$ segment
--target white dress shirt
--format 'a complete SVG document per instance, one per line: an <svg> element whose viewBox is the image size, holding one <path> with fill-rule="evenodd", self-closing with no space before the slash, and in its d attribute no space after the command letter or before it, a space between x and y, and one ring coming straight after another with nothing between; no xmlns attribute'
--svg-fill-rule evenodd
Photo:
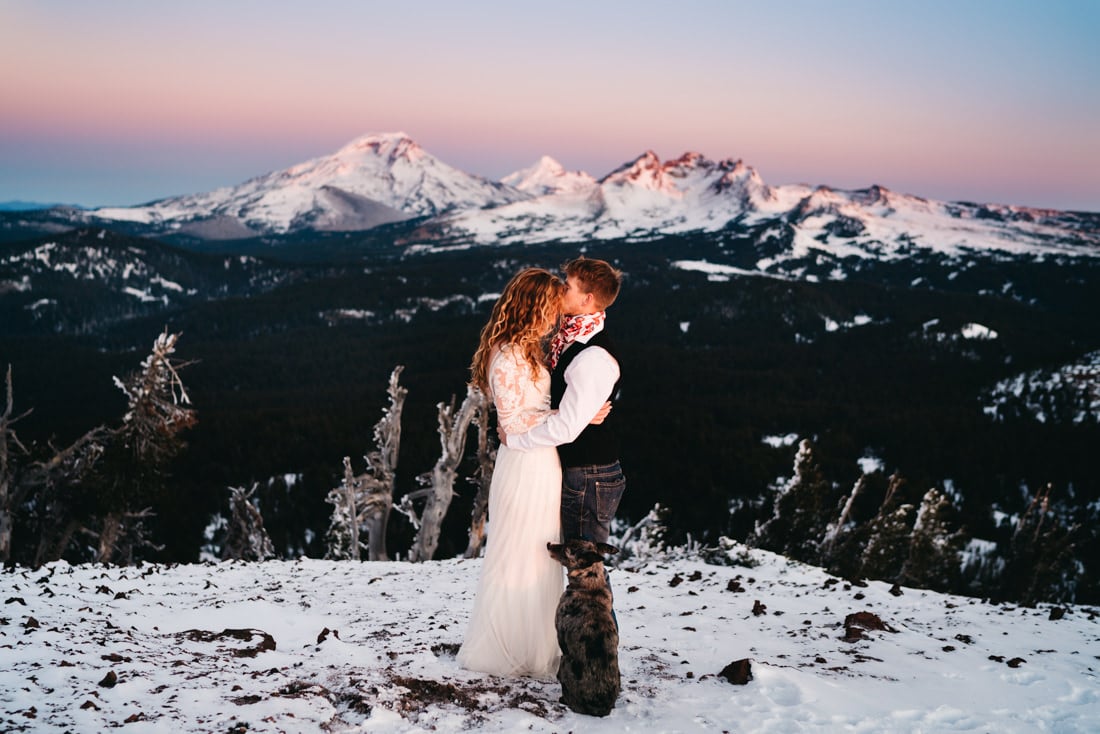
<svg viewBox="0 0 1100 734"><path fill-rule="evenodd" d="M506 436L508 449L524 451L540 447L556 446L574 441L597 414L604 402L608 400L620 375L620 366L606 349L595 346L583 350L564 370L566 389L556 412L552 412L545 421L524 433ZM602 325L598 330L575 341L585 343L602 330ZM573 347L572 343L565 351L563 356Z"/></svg>

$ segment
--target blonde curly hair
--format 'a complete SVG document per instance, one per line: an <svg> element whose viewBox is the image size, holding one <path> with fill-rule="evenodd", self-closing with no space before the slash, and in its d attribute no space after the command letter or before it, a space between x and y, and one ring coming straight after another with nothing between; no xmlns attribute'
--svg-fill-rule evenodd
<svg viewBox="0 0 1100 734"><path fill-rule="evenodd" d="M481 331L479 343L470 367L471 384L490 395L488 372L493 350L508 343L517 349L530 367L533 378L537 377L540 367L545 364L544 339L556 325L560 314L564 283L556 276L545 269L531 268L517 273L509 282L493 307L489 320Z"/></svg>

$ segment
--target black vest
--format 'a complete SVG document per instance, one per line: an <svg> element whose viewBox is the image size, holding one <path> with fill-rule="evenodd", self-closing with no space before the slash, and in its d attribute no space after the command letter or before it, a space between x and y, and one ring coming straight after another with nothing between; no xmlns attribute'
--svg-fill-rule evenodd
<svg viewBox="0 0 1100 734"><path fill-rule="evenodd" d="M559 456L564 467L610 464L619 461L620 445L617 412L613 410L601 425L588 425L573 443L558 446ZM589 347L602 347L619 363L614 344L603 329L586 343L574 342L564 351L551 374L550 398L552 408L558 409L567 387L564 375L566 369L583 350ZM614 401L618 397L622 374L620 361L620 375L608 399Z"/></svg>

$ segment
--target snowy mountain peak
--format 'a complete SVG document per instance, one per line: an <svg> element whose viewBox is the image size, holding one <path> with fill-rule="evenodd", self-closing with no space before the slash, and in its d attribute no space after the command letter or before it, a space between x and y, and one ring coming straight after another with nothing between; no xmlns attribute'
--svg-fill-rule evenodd
<svg viewBox="0 0 1100 734"><path fill-rule="evenodd" d="M702 154L690 151L684 153L677 159L668 161L664 166L665 170L678 169L686 169L700 167L709 168L715 165Z"/></svg>
<svg viewBox="0 0 1100 734"><path fill-rule="evenodd" d="M404 159L410 162L415 162L424 158L427 154L413 139L403 132L367 134L350 142L336 153L334 157L342 157L348 155L355 155L368 154L384 158L392 165L399 160Z"/></svg>
<svg viewBox="0 0 1100 734"><path fill-rule="evenodd" d="M130 221L213 239L246 237L269 233L284 233L302 230L353 231L420 216L432 216L455 209L477 209L496 206L526 198L524 193L453 168L428 153L404 132L363 135L334 153L252 179L240 185L198 195L165 199L143 207L96 210L97 218Z"/></svg>
<svg viewBox="0 0 1100 734"><path fill-rule="evenodd" d="M582 171L567 172L556 159L544 154L535 164L504 177L500 182L518 190L537 196L569 192L588 192L596 186L595 178Z"/></svg>
<svg viewBox="0 0 1100 734"><path fill-rule="evenodd" d="M634 187L646 190L670 193L675 193L675 186L668 180L659 157L651 149L647 151L634 160L624 164L603 178L599 183L605 187Z"/></svg>

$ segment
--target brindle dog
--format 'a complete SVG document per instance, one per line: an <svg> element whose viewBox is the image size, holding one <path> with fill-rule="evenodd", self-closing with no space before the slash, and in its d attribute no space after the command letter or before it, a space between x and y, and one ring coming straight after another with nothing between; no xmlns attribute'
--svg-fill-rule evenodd
<svg viewBox="0 0 1100 734"><path fill-rule="evenodd" d="M606 544L571 538L563 544L546 544L550 555L563 564L568 571L568 583L557 608L555 623L562 656L557 676L562 688L562 702L578 713L605 717L614 706L621 687L617 654L618 640L617 624L613 614L613 601L604 566L604 554L618 553L618 549Z"/></svg>

